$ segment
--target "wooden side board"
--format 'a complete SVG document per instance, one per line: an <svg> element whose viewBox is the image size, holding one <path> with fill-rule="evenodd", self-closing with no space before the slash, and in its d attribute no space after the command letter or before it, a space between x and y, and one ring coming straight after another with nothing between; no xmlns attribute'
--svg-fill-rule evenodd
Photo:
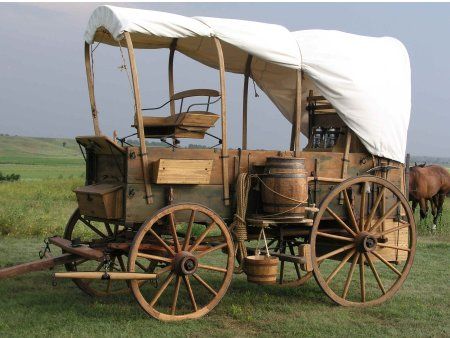
<svg viewBox="0 0 450 338"><path fill-rule="evenodd" d="M220 215L223 219L231 219L231 206L226 206L223 202L223 185L162 185L164 184L153 185L154 203L149 206L144 199L145 193L144 187L142 183L129 183L127 186L125 202L126 204L126 214L125 219L126 223L140 223L151 216L160 209L170 204L181 203L198 203L210 208ZM199 217L196 221L202 221ZM187 213L186 222L189 216Z"/></svg>
<svg viewBox="0 0 450 338"><path fill-rule="evenodd" d="M183 160L169 159L160 159L152 164L152 182L159 184L209 184L211 173L213 160L202 160L198 159L194 160L182 159Z"/></svg>

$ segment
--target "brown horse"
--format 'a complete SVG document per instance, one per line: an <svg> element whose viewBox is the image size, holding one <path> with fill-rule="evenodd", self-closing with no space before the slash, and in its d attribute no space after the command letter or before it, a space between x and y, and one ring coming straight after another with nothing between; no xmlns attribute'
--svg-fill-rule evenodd
<svg viewBox="0 0 450 338"><path fill-rule="evenodd" d="M413 210L418 202L420 206L420 216L422 221L426 216L428 211L427 200L430 200L433 210L433 226L435 227L438 218L442 213L443 204L446 196L450 191L450 174L448 170L438 165L431 165L427 166L423 165L416 165L410 168L409 189L410 198L413 202Z"/></svg>

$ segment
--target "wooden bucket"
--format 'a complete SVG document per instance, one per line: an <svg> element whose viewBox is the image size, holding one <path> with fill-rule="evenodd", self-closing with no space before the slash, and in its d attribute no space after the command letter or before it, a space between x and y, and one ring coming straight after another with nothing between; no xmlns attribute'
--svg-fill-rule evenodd
<svg viewBox="0 0 450 338"><path fill-rule="evenodd" d="M303 216L305 212L305 205L298 206L300 201L306 203L308 195L307 173L305 167L305 158L268 157L266 162L264 174L262 177L262 192L263 212L270 214L275 214L282 213L283 216Z"/></svg>
<svg viewBox="0 0 450 338"><path fill-rule="evenodd" d="M278 257L262 255L257 255L253 256L249 256L245 257L244 264L244 269L247 276L247 281L258 284L272 284L276 283L276 280L278 268L278 264L279 260Z"/></svg>

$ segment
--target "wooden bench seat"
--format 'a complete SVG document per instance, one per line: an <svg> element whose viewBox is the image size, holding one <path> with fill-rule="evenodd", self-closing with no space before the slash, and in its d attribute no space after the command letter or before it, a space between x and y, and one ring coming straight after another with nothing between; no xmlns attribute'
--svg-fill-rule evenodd
<svg viewBox="0 0 450 338"><path fill-rule="evenodd" d="M163 138L167 137L184 138L191 138L202 139L209 128L213 127L215 123L219 118L219 115L213 113L201 111L191 111L164 117L158 117L144 116L143 121L145 137L152 138Z"/></svg>

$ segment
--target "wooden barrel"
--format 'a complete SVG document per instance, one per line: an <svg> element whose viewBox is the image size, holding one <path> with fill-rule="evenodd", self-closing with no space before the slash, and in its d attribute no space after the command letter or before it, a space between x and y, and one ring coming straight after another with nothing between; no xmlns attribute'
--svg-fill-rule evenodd
<svg viewBox="0 0 450 338"><path fill-rule="evenodd" d="M305 211L305 205L298 206L300 201L307 202L308 193L307 174L305 167L305 158L268 157L266 162L264 174L262 177L262 193L263 211L268 214L275 214L282 213L283 216L303 216Z"/></svg>
<svg viewBox="0 0 450 338"><path fill-rule="evenodd" d="M249 256L245 257L244 264L244 269L247 276L247 281L258 284L272 284L276 283L276 280L278 268L278 264L279 260L278 257L262 255L254 256Z"/></svg>

